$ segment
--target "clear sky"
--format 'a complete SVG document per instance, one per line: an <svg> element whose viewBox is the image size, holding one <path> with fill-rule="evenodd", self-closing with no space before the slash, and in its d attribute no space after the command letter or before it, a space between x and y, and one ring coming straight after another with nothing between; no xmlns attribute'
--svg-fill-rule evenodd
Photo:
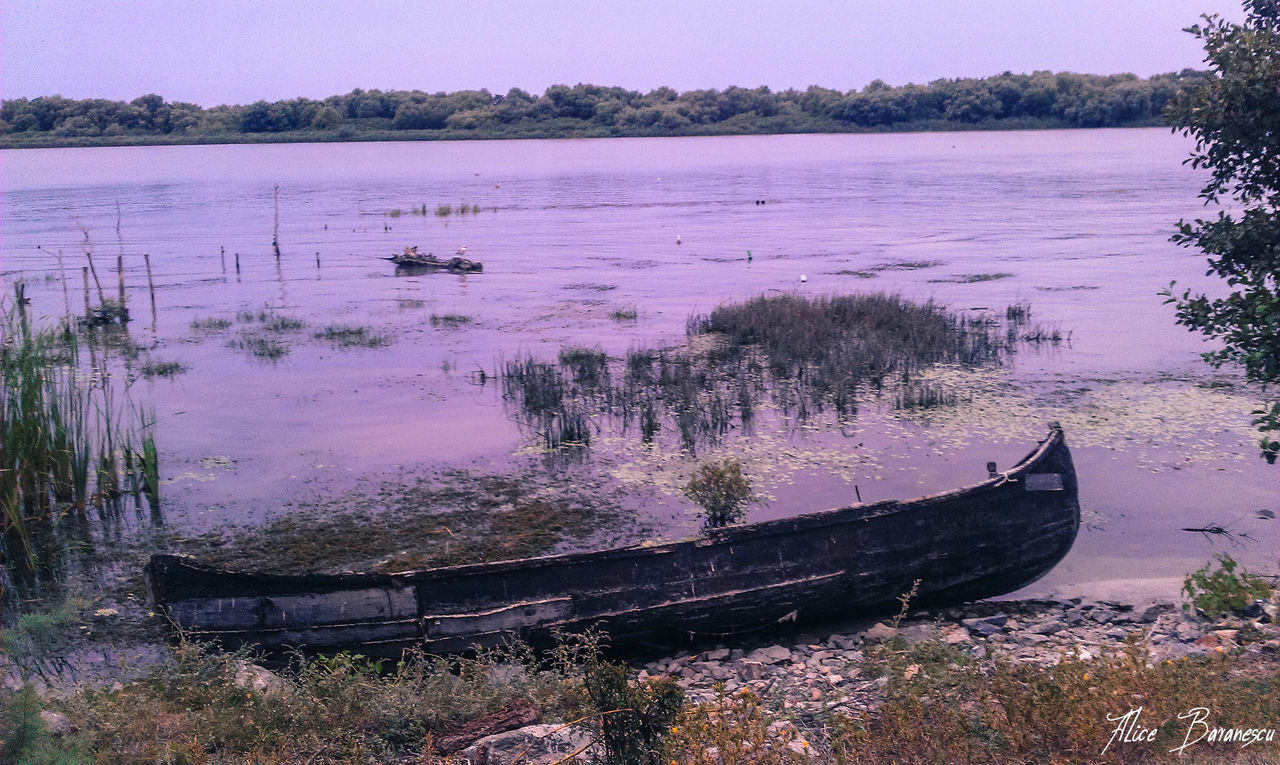
<svg viewBox="0 0 1280 765"><path fill-rule="evenodd" d="M1209 11L1237 20L1243 16L1238 0L851 0L844 2L800 2L793 0L447 0L365 0L289 2L266 0L0 0L0 98L56 95L127 100L148 93L204 106L340 94L356 88L440 91L485 88L501 94L516 86L537 94L551 84L584 82L646 91L665 85L680 90L766 85L775 90L819 85L845 91L879 78L893 85L947 78L1042 70L1149 75L1203 65L1201 49L1182 29Z"/></svg>

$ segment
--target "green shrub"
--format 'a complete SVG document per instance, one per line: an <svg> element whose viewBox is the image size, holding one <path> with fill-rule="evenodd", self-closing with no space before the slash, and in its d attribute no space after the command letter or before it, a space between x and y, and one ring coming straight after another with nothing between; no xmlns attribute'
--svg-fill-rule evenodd
<svg viewBox="0 0 1280 765"><path fill-rule="evenodd" d="M605 749L605 762L609 765L660 765L665 762L666 739L683 707L683 691L673 677L661 677L642 682L632 682L630 669L622 664L595 661L586 666L585 684L601 726L601 741Z"/></svg>
<svg viewBox="0 0 1280 765"><path fill-rule="evenodd" d="M745 514L744 506L756 497L741 469L741 462L732 458L727 458L721 462L705 462L682 488L683 494L703 507L705 524L709 528L717 528L739 521Z"/></svg>
<svg viewBox="0 0 1280 765"><path fill-rule="evenodd" d="M1237 563L1226 552L1215 556L1220 567L1213 571L1211 563L1187 576L1182 591L1189 601L1183 608L1189 612L1198 611L1210 618L1246 608L1258 598L1266 598L1274 590L1274 586L1261 577L1243 570L1236 574Z"/></svg>

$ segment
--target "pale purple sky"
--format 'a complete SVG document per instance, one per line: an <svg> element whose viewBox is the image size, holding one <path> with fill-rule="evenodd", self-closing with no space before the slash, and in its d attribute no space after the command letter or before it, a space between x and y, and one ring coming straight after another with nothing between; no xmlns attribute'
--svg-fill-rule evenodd
<svg viewBox="0 0 1280 765"><path fill-rule="evenodd" d="M647 91L664 84L678 90L766 85L775 90L819 85L845 91L881 78L892 85L946 78L1041 70L1148 75L1202 65L1201 49L1182 29L1210 11L1238 21L1242 16L1239 0L874 0L823 2L729 0L405 1L392 0L279 2L268 0L0 0L0 98L56 95L127 100L150 92L204 106L340 94L356 88L440 91L481 88L504 94L512 86L540 94L549 84L585 82Z"/></svg>

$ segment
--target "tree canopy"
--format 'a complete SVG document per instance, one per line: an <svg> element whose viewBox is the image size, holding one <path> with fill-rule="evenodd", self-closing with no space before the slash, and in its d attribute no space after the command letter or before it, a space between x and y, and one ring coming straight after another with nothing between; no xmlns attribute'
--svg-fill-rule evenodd
<svg viewBox="0 0 1280 765"><path fill-rule="evenodd" d="M1211 76L1172 97L1165 112L1175 129L1196 139L1190 165L1210 170L1210 179L1199 194L1207 204L1219 204L1216 217L1179 222L1172 241L1198 249L1209 257L1209 272L1222 278L1231 291L1222 297L1168 291L1169 301L1176 304L1178 322L1221 342L1221 349L1204 354L1212 364L1241 363L1248 378L1265 386L1280 383L1280 115L1280 0L1245 0L1245 22L1236 25L1211 14L1187 30L1203 42ZM1256 412L1263 456L1273 464L1280 455L1280 441L1271 436L1280 431L1280 400L1271 400Z"/></svg>
<svg viewBox="0 0 1280 765"><path fill-rule="evenodd" d="M1040 71L1029 74L1006 73L988 78L940 79L927 84L892 87L877 79L861 90L842 91L817 87L775 92L766 87L691 90L682 93L663 87L647 92L586 84L550 86L540 97L514 87L504 95L482 90L444 92L360 90L319 100L305 98L206 108L147 94L127 103L98 99L77 100L51 96L0 101L0 146L271 140L325 140L728 134L1004 127L1101 127L1160 124L1161 109L1179 89L1198 82L1205 74L1186 70L1142 79L1130 74L1104 76Z"/></svg>

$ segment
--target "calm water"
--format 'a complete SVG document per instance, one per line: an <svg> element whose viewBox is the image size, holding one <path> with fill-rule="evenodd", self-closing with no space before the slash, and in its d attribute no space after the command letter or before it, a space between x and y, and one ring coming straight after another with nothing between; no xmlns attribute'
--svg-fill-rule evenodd
<svg viewBox="0 0 1280 765"><path fill-rule="evenodd" d="M1009 465L1029 449L1051 418L1063 421L1076 456L1087 523L1070 557L1034 589L1101 590L1094 579L1151 579L1132 586L1163 588L1219 550L1272 570L1280 525L1256 512L1277 507L1277 471L1256 459L1248 415L1253 395L1203 367L1200 340L1177 327L1157 292L1171 281L1205 287L1202 258L1167 243L1174 220L1199 213L1198 176L1181 164L1190 144L1160 129L944 134L123 148L0 152L0 268L5 296L23 279L37 314L58 317L65 303L55 252L67 262L73 307L82 304L79 272L87 239L100 269L123 253L137 338L159 360L182 362L190 371L170 380L137 381L131 395L156 407L170 523L197 531L270 518L299 498L337 496L353 488L447 467L495 470L523 461L530 443L493 385L475 386L473 373L525 352L552 358L564 345L597 345L616 356L635 346L681 343L687 318L724 302L782 289L818 294L884 289L967 312L1030 302L1035 321L1071 333L1069 344L1020 351L1009 369L962 384L975 390L960 406L909 418L870 406L852 434L819 427L730 438L722 453L741 455L771 501L752 513L758 519L850 502L856 485L864 499L911 496L978 480L988 458ZM593 448L600 472L635 490L639 509L678 531L692 523L675 488L693 463L672 450L649 453L605 432ZM243 326L218 333L192 331L191 321L265 309L307 321L282 360L270 364L226 345ZM382 258L411 245L446 256L463 244L486 267L483 275L398 277ZM397 341L384 348L335 349L310 333L337 322L393 333ZM1237 542L1180 531L1214 523L1234 532ZM142 253L150 253L158 308L151 319ZM274 186L279 185L279 264L271 252ZM437 204L479 205L475 215L436 217ZM431 324L431 315L465 314L472 320L456 329ZM635 308L635 322L616 322L610 313Z"/></svg>

